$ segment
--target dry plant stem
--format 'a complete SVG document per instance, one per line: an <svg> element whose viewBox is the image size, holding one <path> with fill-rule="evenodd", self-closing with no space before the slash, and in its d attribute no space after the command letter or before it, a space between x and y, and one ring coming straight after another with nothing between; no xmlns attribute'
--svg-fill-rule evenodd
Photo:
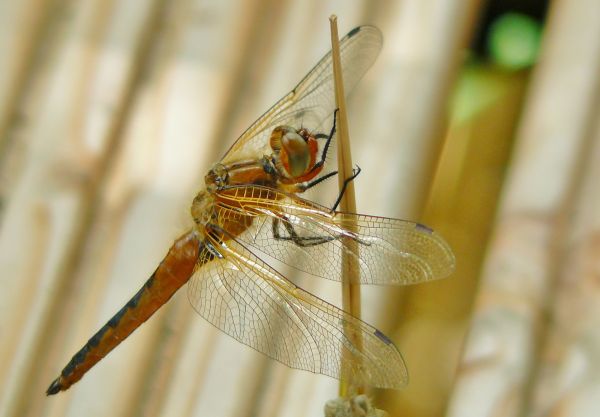
<svg viewBox="0 0 600 417"><path fill-rule="evenodd" d="M464 230L422 217L427 202L446 132L448 101L481 7L481 0L438 2L406 0L394 3L397 10L383 9L382 16L388 24L378 22L387 36L379 67L375 68L377 81L364 97L375 96L366 107L370 118L361 113L362 124L356 127L356 139L377 140L377 146L367 141L355 141L353 150L361 154L361 165L382 167L378 170L365 172L362 180L368 183L368 199L360 199L360 210L388 216L422 220L439 231L455 250L454 238L464 236ZM456 347L464 336L464 321L456 317L463 307L454 305L465 277L456 273L447 280L425 285L386 289L377 301L377 316L373 319L391 330L400 345L412 377L407 388L401 391L381 391L378 404L392 415L441 416L446 406L447 397L459 355ZM448 217L462 209L458 206L447 206ZM456 251L459 269L463 267L465 261ZM463 176L475 178L467 169Z"/></svg>
<svg viewBox="0 0 600 417"><path fill-rule="evenodd" d="M339 47L339 40L337 28L337 18L334 14L330 19L330 23L335 91L337 108L338 174L339 189L342 190L345 180L352 175L352 162L349 141L347 117ZM359 277L357 275L356 257L350 257L343 253L342 260L342 299L343 309L359 319L361 314ZM352 381L352 376L348 374L347 369L342 369L341 373L339 394L343 397L362 393L364 389L358 381ZM349 182L340 203L340 211L345 212L356 212L356 202L353 182ZM362 351L362 342L360 335L347 333L346 335L358 349ZM354 253L359 252L355 241L347 242ZM356 230L356 224L344 224L350 230ZM342 366L346 362L342 360Z"/></svg>
<svg viewBox="0 0 600 417"><path fill-rule="evenodd" d="M60 182L61 176L53 166L62 166L64 162L55 150L56 144L78 146L74 116L77 111L65 115L66 104L59 106L48 104L48 111L55 110L61 116L49 123L47 136L38 131L43 141L53 145L40 153L35 163L30 163L29 186L33 189L51 188L64 199L73 200L72 212L58 214L54 219L73 215L68 220L51 222L49 228L60 223L60 232L68 230L59 249L55 248L57 260L50 270L31 277L39 282L29 287L36 290L38 286L43 289L23 328L16 342L27 344L27 349L20 348L12 361L7 379L10 383L4 391L5 396L0 401L0 414L24 416L37 414L44 406L44 399L36 394L42 392L44 383L40 370L47 366L43 359L54 342L63 343L53 336L68 306L63 297L72 287L72 279L84 254L89 228L98 215L99 198L105 186L104 175L110 168L119 147L119 140L133 102L141 71L152 50L152 25L161 15L161 2L155 2L140 14L141 19L131 26L136 30L135 41L131 41L132 55L117 78L128 88L123 88L115 103L115 116L107 128L101 151L88 153L91 168L82 168L87 182L85 186L64 184ZM64 93L66 103L82 103L76 86L88 74L85 70L90 57L84 47L77 50L77 56L81 58L75 65L66 67L72 69L71 78L73 89ZM22 203L35 207L42 212L52 213L52 200L34 200L30 197ZM104 6L99 2L95 21L100 25L93 28L95 34L105 21ZM13 218L22 221L27 218L29 211L22 208L13 212ZM37 256L46 254L28 254L27 262L38 262ZM65 138L54 136L59 131L65 134ZM19 310L25 308L21 305L14 313L22 316ZM1 242L15 247L8 239Z"/></svg>
<svg viewBox="0 0 600 417"><path fill-rule="evenodd" d="M598 415L598 399L597 394L600 387L600 370L597 365L600 361L600 288L597 284L600 279L600 195L597 190L600 179L600 123L596 123L596 131L593 138L593 143L584 169L582 185L578 191L573 221L565 240L565 261L561 268L551 313L550 327L540 356L538 370L534 383L532 401L528 408L527 416L568 416L589 417ZM595 120L600 120L596 115Z"/></svg>
<svg viewBox="0 0 600 417"><path fill-rule="evenodd" d="M564 0L553 3L539 62L535 72L524 118L517 139L516 157L509 176L483 273L481 287L476 304L473 321L449 410L447 415L465 417L544 415L564 415L550 412L532 413L529 395L532 387L538 385L536 369L540 347L545 343L544 328L547 324L545 315L549 300L562 300L561 287L555 296L555 280L570 260L564 245L565 237L572 233L569 223L575 199L574 192L581 180L584 157L590 150L587 135L594 113L600 69L600 28L592 22L600 11L597 1L570 2ZM568 323L572 328L586 325L577 322L582 316L577 314L577 319ZM580 300L575 296L573 304L581 308ZM572 38L577 38L578 48L572 46ZM566 372L565 377L570 378L574 375Z"/></svg>
<svg viewBox="0 0 600 417"><path fill-rule="evenodd" d="M5 4L3 11L3 16L10 16L3 28L3 53L8 57L3 64L3 75L0 79L0 168L5 169L4 165L9 154L13 138L9 138L10 125L18 119L17 109L33 76L35 69L34 65L37 47L45 36L51 36L48 32L49 26L49 12L53 5L51 0L30 0L22 2L14 2L10 4ZM6 184L2 183L3 191ZM16 26L20 30L13 30Z"/></svg>

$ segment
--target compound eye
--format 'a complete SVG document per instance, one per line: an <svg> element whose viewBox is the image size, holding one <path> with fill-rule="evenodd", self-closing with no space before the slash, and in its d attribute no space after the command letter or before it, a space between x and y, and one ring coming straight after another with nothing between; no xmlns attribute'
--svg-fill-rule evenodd
<svg viewBox="0 0 600 417"><path fill-rule="evenodd" d="M303 137L296 132L288 130L283 136L281 140L282 149L281 156L283 165L291 176L292 177L300 177L308 170L310 162L310 150L306 141Z"/></svg>

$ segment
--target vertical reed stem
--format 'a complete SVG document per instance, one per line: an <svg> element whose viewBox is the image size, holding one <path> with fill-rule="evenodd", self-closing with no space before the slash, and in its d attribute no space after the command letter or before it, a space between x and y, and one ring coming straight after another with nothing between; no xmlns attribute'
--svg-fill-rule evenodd
<svg viewBox="0 0 600 417"><path fill-rule="evenodd" d="M352 162L350 150L346 107L339 47L339 40L337 26L337 16L331 15L330 20L334 81L337 110L337 134L338 178L340 193L346 179L352 175ZM348 256L345 252L342 256L342 301L343 309L359 319L361 312L359 278L357 274L358 268L356 262L357 256ZM353 380L347 365L348 351L343 347L342 356L342 364L339 394L343 397L361 393L365 390L360 381ZM347 186L340 203L340 211L356 213L356 206L354 185L351 181ZM362 350L362 336L353 332L345 327L345 335L357 349ZM359 252L355 241L349 240L345 244L355 253ZM342 218L345 227L350 230L356 231L356 224L348 223L347 219Z"/></svg>

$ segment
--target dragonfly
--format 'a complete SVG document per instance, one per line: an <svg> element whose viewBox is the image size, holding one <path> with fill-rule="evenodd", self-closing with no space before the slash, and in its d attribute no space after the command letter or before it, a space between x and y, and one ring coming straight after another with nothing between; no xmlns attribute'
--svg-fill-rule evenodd
<svg viewBox="0 0 600 417"><path fill-rule="evenodd" d="M195 196L191 208L193 227L177 239L154 272L141 288L72 358L47 390L47 396L66 390L148 319L184 285L188 282L188 298L199 315L230 336L289 367L340 378L343 369L363 384L384 388L400 388L408 382L406 366L398 349L381 331L296 285L264 260L265 255L312 276L340 281L341 259L347 255L358 269L360 284L403 285L424 282L448 276L454 269L454 257L447 243L431 229L421 224L403 220L336 211L338 201L330 208L302 198L300 194L334 175L335 171L325 173L326 158L335 137L336 106L333 90L332 55L329 51L292 91L283 97L246 130L205 176L205 188ZM371 26L360 26L349 32L340 43L343 80L347 93L355 86L378 56L384 41L380 30ZM359 346L349 334L359 335L361 342ZM358 170L345 183L355 179Z"/></svg>

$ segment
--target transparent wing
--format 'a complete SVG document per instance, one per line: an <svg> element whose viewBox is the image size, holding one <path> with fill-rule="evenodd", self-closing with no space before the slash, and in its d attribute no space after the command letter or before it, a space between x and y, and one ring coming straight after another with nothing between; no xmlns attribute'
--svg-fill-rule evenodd
<svg viewBox="0 0 600 417"><path fill-rule="evenodd" d="M438 235L424 225L402 220L340 212L332 213L320 205L274 189L258 186L229 187L219 200L221 216L231 216L239 209L255 216L251 226L237 238L245 244L288 265L313 275L333 280L340 280L340 275L342 255L347 255L360 269L360 282L366 284L386 284L407 285L446 277L454 271L455 259L447 243ZM358 253L354 252L350 245L358 246ZM349 225L354 223L356 228L351 230Z"/></svg>
<svg viewBox="0 0 600 417"><path fill-rule="evenodd" d="M393 343L379 331L336 307L299 288L266 264L237 242L230 240L223 243L211 240L219 256L207 254L203 265L190 281L188 294L191 303L198 313L219 329L243 343L290 367L340 378L342 355L355 379L369 385L385 388L398 388L406 384L408 378L403 359ZM359 334L362 338L362 350L358 348L345 334Z"/></svg>
<svg viewBox="0 0 600 417"><path fill-rule="evenodd" d="M281 99L247 129L223 157L223 162L226 163L239 158L238 152L269 153L269 137L274 127L281 125L286 125L298 128L304 127L313 132L328 133L333 121L333 113L335 109L335 97L333 88L332 59L330 51L319 62L292 91ZM381 50L383 39L380 30L371 26L362 26L354 29L343 38L340 44L340 53L345 91L348 95L354 87L373 63ZM324 123L328 127L323 131Z"/></svg>

